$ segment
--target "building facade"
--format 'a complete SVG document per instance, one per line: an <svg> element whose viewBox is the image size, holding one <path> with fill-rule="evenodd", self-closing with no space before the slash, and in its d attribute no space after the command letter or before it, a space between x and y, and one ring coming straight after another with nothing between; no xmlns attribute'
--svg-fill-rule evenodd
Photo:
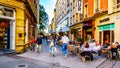
<svg viewBox="0 0 120 68"><path fill-rule="evenodd" d="M73 40L82 38L82 23L81 23L83 19L83 0L70 0L70 5L71 9L70 14L70 36L71 40Z"/></svg>
<svg viewBox="0 0 120 68"><path fill-rule="evenodd" d="M120 27L119 28L120 24L119 25L120 18L120 0L67 0L70 4L69 3L70 7L70 25L69 29L70 29L69 33L70 35L70 39L72 40L76 39L76 37L80 36L82 38L82 42L85 41L89 41L90 39L94 39L99 42L101 43L99 44L104 44L105 41L108 40L110 45L111 44L113 43L111 42L119 42L120 44L120 38L119 34L120 30L119 31ZM60 26L60 23L61 25L60 21L64 21L63 20L65 17L63 10L63 6L64 6L64 11L66 11L65 9L69 7L66 6L65 8L63 1L62 3L62 0L57 0L56 7L56 25L57 23L60 27L59 26L59 30L63 31L62 30L65 28L61 29L61 27L64 25ZM67 2L65 1L64 1L65 3Z"/></svg>
<svg viewBox="0 0 120 68"><path fill-rule="evenodd" d="M29 41L32 36L35 36L35 32L37 20L38 15L37 17L36 14L37 16L36 12L37 14L36 8L37 10L37 0L0 0L0 23L1 25L0 30L0 34L1 34L0 38L2 41L0 43L0 48L3 49L12 49L17 51L18 52L23 52L28 45Z"/></svg>
<svg viewBox="0 0 120 68"><path fill-rule="evenodd" d="M56 5L56 33L62 32L66 32L69 33L70 17L70 0L64 0L66 1L62 0L57 0Z"/></svg>
<svg viewBox="0 0 120 68"><path fill-rule="evenodd" d="M120 44L120 40L119 37L120 39L119 35L120 29L119 31L120 27L119 28L120 24L119 22L120 20L120 14L119 16L120 12L120 0L106 0L107 5L105 6L107 7L108 5L108 8L106 8L104 6L104 11L106 9L108 11L107 14L104 15L99 17L99 18L96 19L97 24L94 26L97 28L95 33L96 35L95 36L96 38L95 39L99 40L100 43L103 44L105 40L108 40L110 45L111 44L114 42L119 42ZM102 2L105 3L105 2L106 1ZM103 5L105 5L104 3Z"/></svg>

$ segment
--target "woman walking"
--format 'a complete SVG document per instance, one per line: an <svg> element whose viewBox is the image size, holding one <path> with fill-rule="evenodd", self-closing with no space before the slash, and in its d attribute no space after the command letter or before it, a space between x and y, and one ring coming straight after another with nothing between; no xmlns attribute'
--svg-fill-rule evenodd
<svg viewBox="0 0 120 68"><path fill-rule="evenodd" d="M49 49L50 56L54 56L52 57L56 56L53 54L55 53L54 50L54 40L52 36L50 36L50 40Z"/></svg>

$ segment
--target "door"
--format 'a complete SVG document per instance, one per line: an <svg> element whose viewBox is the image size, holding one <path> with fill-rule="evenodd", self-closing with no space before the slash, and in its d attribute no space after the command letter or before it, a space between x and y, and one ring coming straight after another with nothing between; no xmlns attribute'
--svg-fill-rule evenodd
<svg viewBox="0 0 120 68"><path fill-rule="evenodd" d="M109 43L110 45L110 31L104 31L103 34L103 40L105 43L106 39Z"/></svg>

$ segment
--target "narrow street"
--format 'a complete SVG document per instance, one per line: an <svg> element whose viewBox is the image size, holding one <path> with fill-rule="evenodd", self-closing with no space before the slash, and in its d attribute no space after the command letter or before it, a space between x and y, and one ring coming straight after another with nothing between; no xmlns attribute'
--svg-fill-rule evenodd
<svg viewBox="0 0 120 68"><path fill-rule="evenodd" d="M50 57L49 54L48 47L46 43L46 41L44 41L42 46L42 50L41 54L39 54L35 52L31 52L29 51L23 54L17 55L17 56L29 58L40 61L46 63L53 64L54 65L58 65L58 68L60 66L70 68L68 67L73 68L87 68L87 67L91 68L95 68L105 60L105 58L102 58L98 56L94 55L94 60L91 62L86 61L86 62L81 61L81 59L77 56L68 55L68 57L69 58L65 59L60 49L60 47L57 47L58 53L56 53L55 57Z"/></svg>

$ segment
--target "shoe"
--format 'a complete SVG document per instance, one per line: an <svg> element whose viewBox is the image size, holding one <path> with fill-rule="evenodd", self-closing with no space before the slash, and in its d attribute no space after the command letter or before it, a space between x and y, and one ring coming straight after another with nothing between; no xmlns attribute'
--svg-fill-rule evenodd
<svg viewBox="0 0 120 68"><path fill-rule="evenodd" d="M67 56L67 55L64 56L66 60Z"/></svg>

